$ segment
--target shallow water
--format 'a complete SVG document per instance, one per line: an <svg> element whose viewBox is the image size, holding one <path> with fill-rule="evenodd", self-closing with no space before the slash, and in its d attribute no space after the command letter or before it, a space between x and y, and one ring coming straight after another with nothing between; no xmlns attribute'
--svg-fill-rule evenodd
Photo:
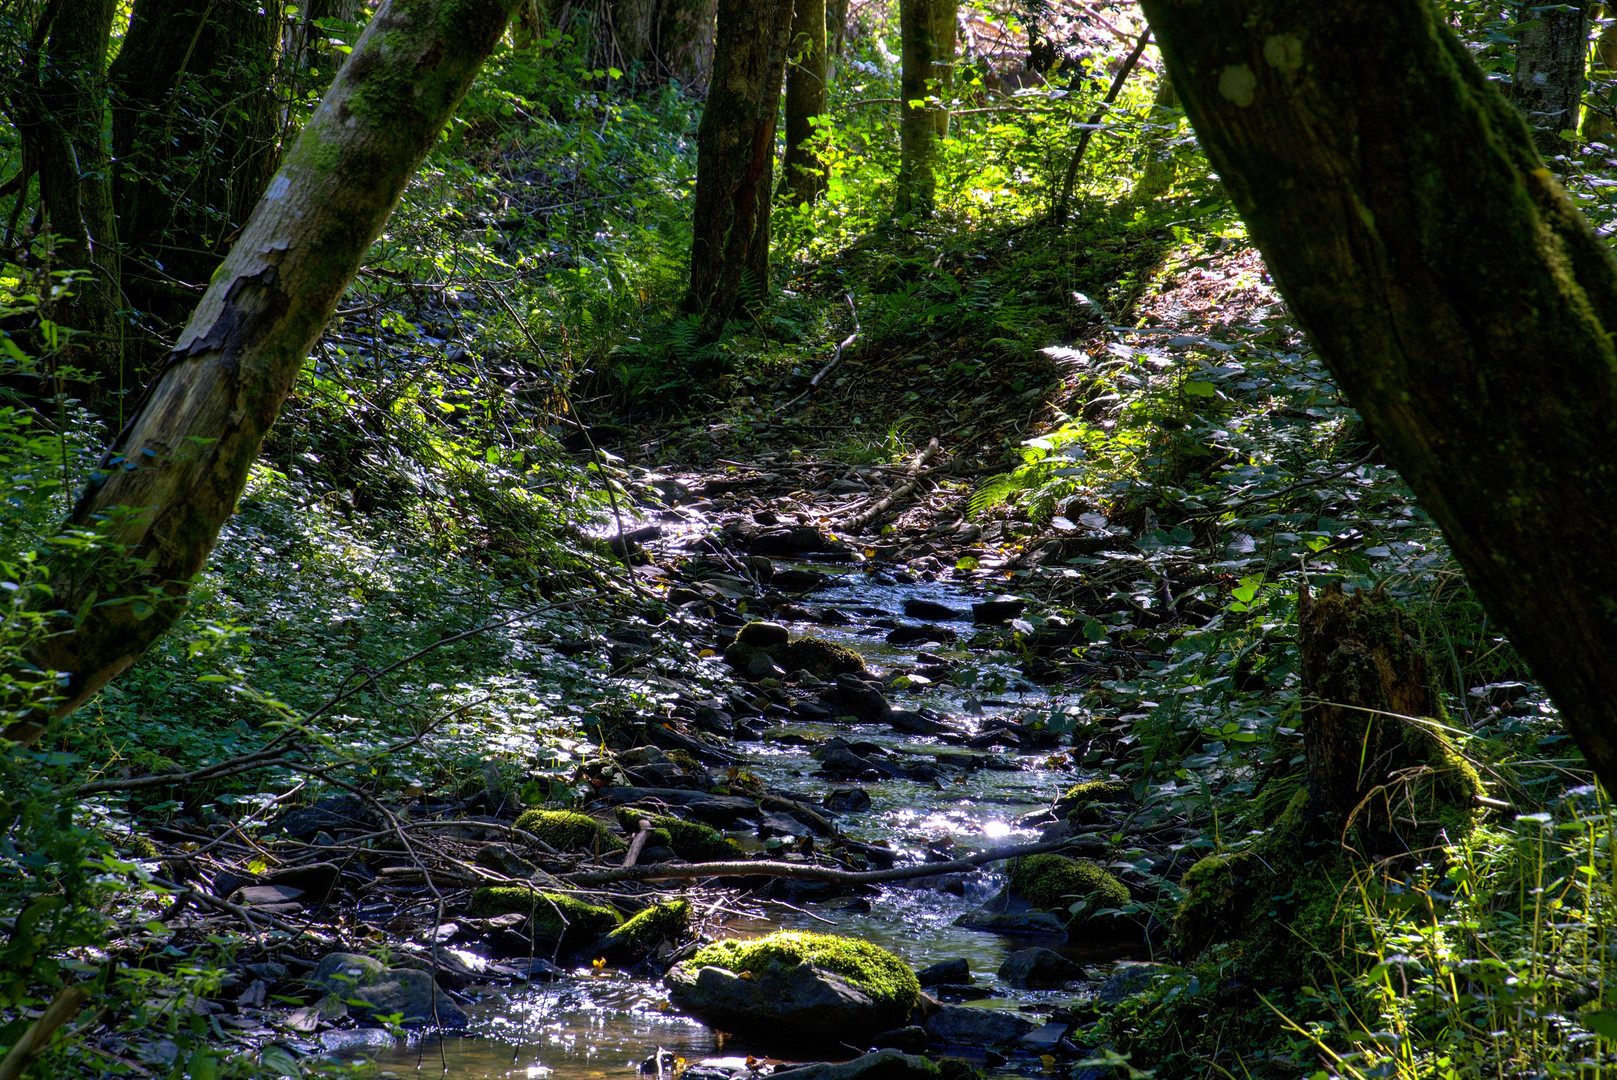
<svg viewBox="0 0 1617 1080"><path fill-rule="evenodd" d="M573 978L534 989L515 989L471 1006L472 1025L464 1034L425 1038L368 1056L385 1075L438 1075L463 1080L500 1077L527 1080L628 1080L660 1047L690 1062L757 1051L668 1010L660 986L615 975L578 972ZM973 1006L1004 1009L1065 1003L1084 997L1122 955L1115 945L1059 949L1089 965L1091 981L1059 990L1033 991L1003 985L994 973L1010 952L1037 942L956 928L952 919L990 899L1003 884L1003 876L989 868L969 875L964 897L930 888L891 886L871 898L870 912L837 911L846 898L793 910L785 905L762 902L767 918L732 918L721 927L730 936L754 936L780 929L809 929L850 935L890 950L918 969L943 960L965 957L978 985L997 994ZM942 770L938 785L897 779L862 785L873 798L870 810L838 816L838 825L850 836L914 854L945 841L966 852L1037 839L1037 830L1016 825L1020 816L1049 805L1054 795L1075 781L1072 771L1044 769L1045 756L987 752L1013 760L1017 769ZM876 672L914 668L916 648L964 662L1000 678L1004 687L983 701L975 691L940 682L900 696L894 703L910 709L924 705L957 717L969 731L988 716L1064 707L1060 699L1027 682L1010 663L996 663L948 645L888 646L881 636L860 635L861 626L792 625L793 632L817 634L857 648ZM821 565L812 568L837 575L835 584L807 598L816 607L880 609L901 621L904 599L919 596L969 612L971 597L947 582L900 585L879 582L859 568ZM853 783L818 779L807 747L768 742L735 746L770 790L815 798ZM875 742L904 753L961 752L932 739L896 734L883 725L799 724L780 729L820 740L833 734ZM991 1071L1003 1075L1037 1074L1043 1066L1035 1060L1011 1063ZM962 621L947 624L967 638L972 624Z"/></svg>

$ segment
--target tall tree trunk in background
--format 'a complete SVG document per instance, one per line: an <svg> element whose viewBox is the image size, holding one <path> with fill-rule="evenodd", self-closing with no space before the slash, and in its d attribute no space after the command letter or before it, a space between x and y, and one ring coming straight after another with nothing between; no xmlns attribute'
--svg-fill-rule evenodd
<svg viewBox="0 0 1617 1080"><path fill-rule="evenodd" d="M958 27L958 0L931 0L931 16L933 49L933 92L941 99L946 100L952 95ZM947 135L949 120L949 110L940 107L933 112L935 133L941 138Z"/></svg>
<svg viewBox="0 0 1617 1080"><path fill-rule="evenodd" d="M618 53L625 66L643 64L652 56L655 8L655 0L612 0L609 6Z"/></svg>
<svg viewBox="0 0 1617 1080"><path fill-rule="evenodd" d="M1591 65L1590 80L1596 87L1595 94L1601 104L1586 110L1582 131L1585 139L1611 145L1613 136L1617 131L1617 124L1612 115L1617 109L1617 68L1617 18L1613 17L1612 7L1608 4L1602 12L1603 18L1596 42L1594 59Z"/></svg>
<svg viewBox="0 0 1617 1080"><path fill-rule="evenodd" d="M693 93L700 93L707 87L714 63L716 18L718 0L662 0L657 16L656 53L668 76Z"/></svg>
<svg viewBox="0 0 1617 1080"><path fill-rule="evenodd" d="M699 130L690 283L685 305L688 311L700 314L704 336L715 337L739 307L745 277L751 271L753 289L768 289L768 219L773 186L774 142L786 48L791 28L792 0L774 0L762 5L742 0L721 0L718 11L714 68Z"/></svg>
<svg viewBox="0 0 1617 1080"><path fill-rule="evenodd" d="M55 6L38 86L22 90L29 100L20 110L27 118L18 124L37 164L48 233L55 238L51 254L52 270L73 272L76 280L70 296L49 313L53 320L73 332L55 365L75 368L96 381L95 393L125 390L118 239L109 177L110 161L103 134L106 94L105 69L116 0L81 0Z"/></svg>
<svg viewBox="0 0 1617 1080"><path fill-rule="evenodd" d="M1143 140L1144 164L1140 178L1132 191L1136 199L1146 200L1158 198L1170 189L1175 177L1175 152L1172 144L1176 136L1181 118L1178 98L1170 78L1164 74L1159 80L1149 120L1149 135Z"/></svg>
<svg viewBox="0 0 1617 1080"><path fill-rule="evenodd" d="M933 154L937 131L933 110L924 104L934 78L938 49L934 39L935 30L933 12L938 0L900 0L901 65L900 88L900 165L895 203L895 215L931 216L935 200L935 182Z"/></svg>
<svg viewBox="0 0 1617 1080"><path fill-rule="evenodd" d="M1574 0L1554 5L1522 4L1520 8L1512 100L1527 118L1540 153L1549 161L1566 153L1568 146L1559 133L1577 129L1584 86L1589 24L1589 0Z"/></svg>
<svg viewBox="0 0 1617 1080"><path fill-rule="evenodd" d="M790 61L786 74L785 106L786 146L783 165L782 188L789 191L794 204L813 204L825 190L827 180L825 166L814 151L815 130L812 120L825 113L827 44L825 0L795 0L789 50Z"/></svg>
<svg viewBox="0 0 1617 1080"><path fill-rule="evenodd" d="M126 256L125 285L132 302L156 319L155 335L166 341L165 326L178 323L189 312L275 170L281 125L274 84L275 53L279 35L279 7L252 0L136 0L127 34L110 73L115 92L113 112L114 200Z"/></svg>
<svg viewBox="0 0 1617 1080"><path fill-rule="evenodd" d="M316 339L414 172L499 38L518 0L388 0L372 19L221 267L134 418L114 442L100 471L66 523L65 531L96 531L104 543L88 553L81 545L53 544L46 561L52 594L46 603L65 612L55 633L36 644L29 658L42 669L62 672L67 679L54 715L70 713L142 654L184 609L192 578L203 565L239 497L264 438ZM5 737L28 744L39 738L45 717L37 715L7 727Z"/></svg>
<svg viewBox="0 0 1617 1080"><path fill-rule="evenodd" d="M1428 0L1388 0L1375 4L1321 4L1311 0L1142 0L1171 76L1210 161L1236 204L1283 294L1371 432L1443 531L1483 604L1549 691L1573 737L1609 792L1617 792L1617 403L1617 263L1543 164L1523 119L1489 82Z"/></svg>
<svg viewBox="0 0 1617 1080"><path fill-rule="evenodd" d="M827 0L828 49L831 54L839 58L843 55L847 34L850 0Z"/></svg>

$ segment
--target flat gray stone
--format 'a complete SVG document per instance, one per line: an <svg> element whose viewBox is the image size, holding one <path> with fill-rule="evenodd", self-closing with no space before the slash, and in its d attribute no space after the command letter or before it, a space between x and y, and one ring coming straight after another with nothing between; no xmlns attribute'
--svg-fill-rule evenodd
<svg viewBox="0 0 1617 1080"><path fill-rule="evenodd" d="M1068 1025L1063 1022L1050 1022L1021 1037L1017 1043L1018 1048L1033 1053L1043 1054L1053 1052L1068 1033Z"/></svg>
<svg viewBox="0 0 1617 1080"><path fill-rule="evenodd" d="M1084 978L1084 969L1081 965L1047 948L1034 947L1015 951L1004 961L998 971L999 978L1014 985L1022 986L1059 984Z"/></svg>
<svg viewBox="0 0 1617 1080"><path fill-rule="evenodd" d="M763 970L746 979L717 966L676 965L664 979L672 1006L722 1030L780 1045L816 1039L851 1040L891 1028L905 1019L906 1010L878 1003L841 976L806 963Z"/></svg>
<svg viewBox="0 0 1617 1080"><path fill-rule="evenodd" d="M323 958L308 979L310 983L327 991L327 998L321 1005L321 1016L331 1018L350 1013L361 1019L399 1014L406 1026L464 1027L469 1018L436 984L426 971L386 967L371 957L356 954L332 953Z"/></svg>
<svg viewBox="0 0 1617 1080"><path fill-rule="evenodd" d="M896 1048L887 1048L839 1064L823 1063L772 1073L772 1080L937 1080L937 1067L922 1057L909 1055Z"/></svg>
<svg viewBox="0 0 1617 1080"><path fill-rule="evenodd" d="M939 962L917 972L917 978L921 986L958 985L969 985L974 981L966 958L956 958Z"/></svg>
<svg viewBox="0 0 1617 1080"><path fill-rule="evenodd" d="M1035 1029L1037 1025L1020 1014L1003 1010L944 1004L926 1020L926 1031L934 1042L955 1046L976 1047L990 1047L1013 1043Z"/></svg>

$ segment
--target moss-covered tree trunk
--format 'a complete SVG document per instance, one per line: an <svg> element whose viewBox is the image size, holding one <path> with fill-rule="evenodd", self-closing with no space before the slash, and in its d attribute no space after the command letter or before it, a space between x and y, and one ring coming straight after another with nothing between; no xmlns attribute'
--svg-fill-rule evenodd
<svg viewBox="0 0 1617 1080"><path fill-rule="evenodd" d="M954 68L957 45L958 21L958 0L931 0L931 15L933 54L932 81L931 93L943 101L950 98L954 83ZM947 107L937 107L932 113L935 132L939 139L947 135L950 116Z"/></svg>
<svg viewBox="0 0 1617 1080"><path fill-rule="evenodd" d="M1550 161L1566 152L1568 145L1561 137L1561 131L1577 131L1584 85L1589 26L1589 0L1572 0L1556 4L1523 4L1517 34L1512 100L1527 118L1540 152Z"/></svg>
<svg viewBox="0 0 1617 1080"><path fill-rule="evenodd" d="M938 0L900 0L901 65L900 80L900 164L894 208L896 215L930 216L935 204L934 144L938 134L933 111L926 103L939 52L934 38L934 7Z"/></svg>
<svg viewBox="0 0 1617 1080"><path fill-rule="evenodd" d="M1487 80L1428 0L1336 5L1299 0L1142 0L1173 80L1209 159L1238 207L1282 292L1379 444L1441 527L1479 597L1552 695L1568 728L1609 791L1617 787L1617 264L1544 166L1522 117Z"/></svg>
<svg viewBox="0 0 1617 1080"><path fill-rule="evenodd" d="M221 267L156 379L64 527L66 532L93 531L103 543L87 555L81 545L54 543L47 557L51 607L65 612L52 634L32 649L30 660L65 677L55 715L70 713L143 653L183 610L189 588L236 504L261 445L314 342L415 170L502 33L516 0L388 0L373 17ZM27 743L38 737L45 717L41 711L8 727L4 736Z"/></svg>
<svg viewBox="0 0 1617 1080"><path fill-rule="evenodd" d="M651 58L655 25L655 0L612 0L609 6L612 29L619 58L625 67L643 65Z"/></svg>
<svg viewBox="0 0 1617 1080"><path fill-rule="evenodd" d="M754 296L768 290L769 209L773 188L774 140L791 23L792 0L770 0L765 4L721 0L718 13L714 68L698 134L698 155L688 310L700 315L703 335L715 337L742 302L744 284Z"/></svg>
<svg viewBox="0 0 1617 1080"><path fill-rule="evenodd" d="M251 0L136 0L128 29L112 69L113 194L126 255L124 284L131 303L154 318L153 332L160 335L187 315L276 169L281 120L274 79L280 28L279 6Z"/></svg>
<svg viewBox="0 0 1617 1080"><path fill-rule="evenodd" d="M815 134L813 120L825 113L827 65L827 25L825 0L797 0L794 5L785 95L786 148L783 163L782 185L795 204L813 204L825 190L827 180L825 166L813 149Z"/></svg>
<svg viewBox="0 0 1617 1080"><path fill-rule="evenodd" d="M47 234L54 238L49 257L51 270L70 272L76 277L70 295L47 314L73 334L56 358L56 368L74 368L95 380L94 394L125 389L118 238L109 179L110 161L103 131L105 117L106 61L116 0L82 0L49 5L41 16L50 18L46 56L28 61L39 69L22 74L17 94L21 106L18 126L38 173Z"/></svg>

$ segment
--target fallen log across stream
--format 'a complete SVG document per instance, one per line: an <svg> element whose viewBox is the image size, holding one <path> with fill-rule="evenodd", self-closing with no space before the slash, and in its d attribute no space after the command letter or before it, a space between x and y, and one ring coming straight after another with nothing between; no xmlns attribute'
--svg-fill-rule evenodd
<svg viewBox="0 0 1617 1080"><path fill-rule="evenodd" d="M1083 848L1086 855L1104 855L1107 849L1105 842L1084 838L1068 838L991 850L955 860L872 871L850 871L812 865L771 861L734 861L676 865L657 864L578 873L563 876L568 885L592 886L631 881L684 880L719 877L765 876L824 881L850 885L871 884L927 877L972 869L984 864L1033 855Z"/></svg>

